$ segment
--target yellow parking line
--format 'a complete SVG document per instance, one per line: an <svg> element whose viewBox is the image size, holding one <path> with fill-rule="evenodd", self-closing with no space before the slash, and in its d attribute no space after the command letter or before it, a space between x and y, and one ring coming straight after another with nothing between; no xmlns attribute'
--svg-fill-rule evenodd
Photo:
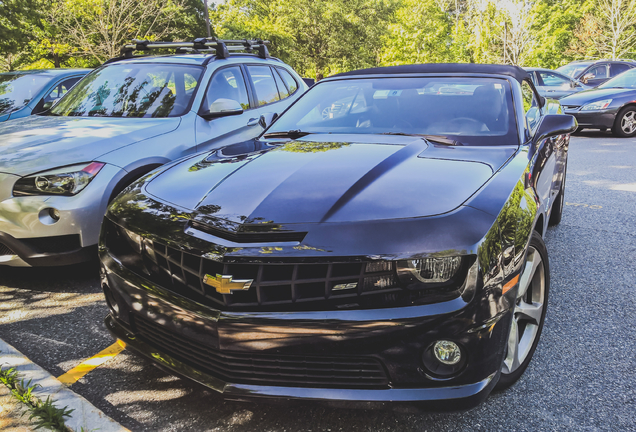
<svg viewBox="0 0 636 432"><path fill-rule="evenodd" d="M96 355L84 361L74 368L59 377L58 380L67 385L71 385L76 382L89 372L116 356L125 348L125 343L121 341L118 341Z"/></svg>

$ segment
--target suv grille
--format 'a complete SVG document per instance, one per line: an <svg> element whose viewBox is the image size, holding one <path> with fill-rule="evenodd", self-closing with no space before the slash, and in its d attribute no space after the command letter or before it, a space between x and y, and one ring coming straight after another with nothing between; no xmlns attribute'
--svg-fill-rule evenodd
<svg viewBox="0 0 636 432"><path fill-rule="evenodd" d="M336 388L379 388L388 386L388 379L382 364L375 358L367 358L278 355L221 351L207 347L145 319L135 316L134 324L137 334L148 343L158 349L181 361L222 380L239 384L251 384L300 387L304 386Z"/></svg>

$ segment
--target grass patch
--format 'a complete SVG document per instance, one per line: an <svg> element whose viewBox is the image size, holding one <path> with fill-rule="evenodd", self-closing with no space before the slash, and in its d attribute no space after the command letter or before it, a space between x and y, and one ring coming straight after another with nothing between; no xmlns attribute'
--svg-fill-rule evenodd
<svg viewBox="0 0 636 432"><path fill-rule="evenodd" d="M33 422L36 429L47 429L58 432L68 432L69 430L65 424L64 417L69 417L73 410L67 407L61 408L56 407L53 400L49 396L44 402L33 395L33 391L37 388L38 385L31 385L31 380L27 381L19 377L19 373L13 368L5 369L0 365L0 381L8 387L14 397L21 402L26 405L27 409L22 415L29 414L29 420Z"/></svg>

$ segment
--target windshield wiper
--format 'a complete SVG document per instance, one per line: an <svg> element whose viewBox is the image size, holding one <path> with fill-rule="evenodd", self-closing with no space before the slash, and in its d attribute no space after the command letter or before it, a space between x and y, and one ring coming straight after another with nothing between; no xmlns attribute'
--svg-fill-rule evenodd
<svg viewBox="0 0 636 432"><path fill-rule="evenodd" d="M438 135L416 134L412 134L400 132L388 132L386 133L382 133L382 135L390 135L407 136L411 136L422 137L428 141L440 144L452 146L461 146L464 144L456 140L451 139L445 136Z"/></svg>
<svg viewBox="0 0 636 432"><path fill-rule="evenodd" d="M314 133L312 132L306 132L299 130L292 130L288 131L272 132L264 134L264 138L287 138L296 139Z"/></svg>

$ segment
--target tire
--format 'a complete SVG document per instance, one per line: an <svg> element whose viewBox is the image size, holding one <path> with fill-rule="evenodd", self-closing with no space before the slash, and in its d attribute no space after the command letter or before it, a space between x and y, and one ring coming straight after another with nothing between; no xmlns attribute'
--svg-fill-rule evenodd
<svg viewBox="0 0 636 432"><path fill-rule="evenodd" d="M636 106L627 106L620 110L616 117L614 125L612 129L613 134L619 137L632 137L636 135Z"/></svg>
<svg viewBox="0 0 636 432"><path fill-rule="evenodd" d="M538 233L534 231L529 244L526 259L520 280L508 339L502 364L500 378L494 390L503 390L508 388L518 381L528 366L537 347L545 320L549 290L550 278L548 256L544 241Z"/></svg>
<svg viewBox="0 0 636 432"><path fill-rule="evenodd" d="M548 224L550 226L555 226L559 224L562 218L563 209L564 205L564 193L565 185L567 170L567 164L566 169L563 175L563 177L559 192L558 193L553 204Z"/></svg>

